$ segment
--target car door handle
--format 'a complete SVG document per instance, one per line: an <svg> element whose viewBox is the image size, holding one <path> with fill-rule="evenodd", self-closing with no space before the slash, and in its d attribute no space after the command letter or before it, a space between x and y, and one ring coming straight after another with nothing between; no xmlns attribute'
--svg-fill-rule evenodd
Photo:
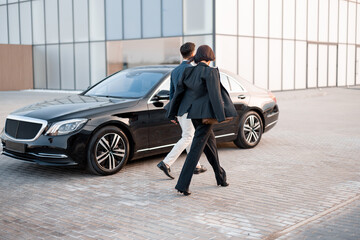
<svg viewBox="0 0 360 240"><path fill-rule="evenodd" d="M244 95L240 95L239 94L238 99L245 99L247 97Z"/></svg>

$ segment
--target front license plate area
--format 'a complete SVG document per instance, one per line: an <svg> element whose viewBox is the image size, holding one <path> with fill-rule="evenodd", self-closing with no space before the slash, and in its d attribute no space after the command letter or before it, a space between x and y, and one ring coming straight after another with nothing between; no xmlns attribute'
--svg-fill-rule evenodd
<svg viewBox="0 0 360 240"><path fill-rule="evenodd" d="M11 151L17 152L20 153L25 153L26 149L26 144L14 142L9 141L5 141L5 148Z"/></svg>

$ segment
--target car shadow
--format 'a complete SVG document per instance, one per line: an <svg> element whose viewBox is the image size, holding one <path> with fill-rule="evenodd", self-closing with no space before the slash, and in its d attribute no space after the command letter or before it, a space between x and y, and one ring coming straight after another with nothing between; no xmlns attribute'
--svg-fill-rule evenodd
<svg viewBox="0 0 360 240"><path fill-rule="evenodd" d="M24 161L10 158L3 156L0 157L0 162L2 166L6 172L16 176L17 175L33 177L42 178L49 180L64 178L68 179L70 177L76 177L74 178L83 177L93 177L97 176L88 174L86 170L82 168L75 166L46 166Z"/></svg>
<svg viewBox="0 0 360 240"><path fill-rule="evenodd" d="M74 178L87 178L104 177L108 176L101 176L89 173L85 168L77 166L47 166L15 159L10 158L5 156L0 156L0 162L3 167L5 162L6 171L14 175L17 175L33 177L35 176L40 179L54 180ZM116 174L121 174L122 171L130 170L135 169L139 166L144 165L148 165L148 167L152 167L156 168L157 164L166 157L167 153L163 153L130 161L126 164L122 170ZM219 151L224 151L236 149L236 145L231 142L226 142L217 144ZM159 175L158 181L167 181L172 180Z"/></svg>
<svg viewBox="0 0 360 240"><path fill-rule="evenodd" d="M221 143L217 143L217 146L218 150L225 149L235 149L244 150L239 148L232 142L223 142Z"/></svg>
<svg viewBox="0 0 360 240"><path fill-rule="evenodd" d="M141 158L127 162L127 166L131 166L135 164L140 164L156 162L156 164L165 158L168 153L164 153L160 154L154 155L147 157ZM218 150L221 151L229 149L230 150L236 149L241 150L245 150L239 148L232 142L225 142L221 143L218 143L217 146ZM185 150L182 154L182 155L186 154L186 152Z"/></svg>

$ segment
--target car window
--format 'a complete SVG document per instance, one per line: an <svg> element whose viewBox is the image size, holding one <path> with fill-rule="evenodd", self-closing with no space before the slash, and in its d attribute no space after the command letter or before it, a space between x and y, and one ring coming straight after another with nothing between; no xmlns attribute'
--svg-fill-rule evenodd
<svg viewBox="0 0 360 240"><path fill-rule="evenodd" d="M164 76L163 72L150 71L142 70L126 70L113 75L96 85L84 94L86 95L93 96L117 97L124 98L138 98L143 96Z"/></svg>
<svg viewBox="0 0 360 240"><path fill-rule="evenodd" d="M228 92L229 91L231 90L230 87L229 83L228 78L226 75L221 73L220 76L220 80L222 84L225 88Z"/></svg>
<svg viewBox="0 0 360 240"><path fill-rule="evenodd" d="M170 91L170 77L168 77L161 85L159 89L159 91L163 90L167 90Z"/></svg>
<svg viewBox="0 0 360 240"><path fill-rule="evenodd" d="M239 82L233 78L229 76L228 75L228 79L229 79L232 91L242 92L246 90L241 86Z"/></svg>

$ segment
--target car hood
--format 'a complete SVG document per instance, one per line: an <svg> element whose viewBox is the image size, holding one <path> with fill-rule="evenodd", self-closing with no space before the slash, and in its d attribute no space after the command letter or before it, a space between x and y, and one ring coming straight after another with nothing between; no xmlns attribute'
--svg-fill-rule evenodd
<svg viewBox="0 0 360 240"><path fill-rule="evenodd" d="M70 117L73 115L76 117L82 116L86 116L86 113L98 108L102 108L107 109L112 106L116 105L116 109L119 109L133 106L137 104L139 100L137 99L121 99L101 97L78 95L73 95L66 97L42 102L30 105L15 111L10 114L12 115L21 116L45 120L49 120L61 118L66 117Z"/></svg>

